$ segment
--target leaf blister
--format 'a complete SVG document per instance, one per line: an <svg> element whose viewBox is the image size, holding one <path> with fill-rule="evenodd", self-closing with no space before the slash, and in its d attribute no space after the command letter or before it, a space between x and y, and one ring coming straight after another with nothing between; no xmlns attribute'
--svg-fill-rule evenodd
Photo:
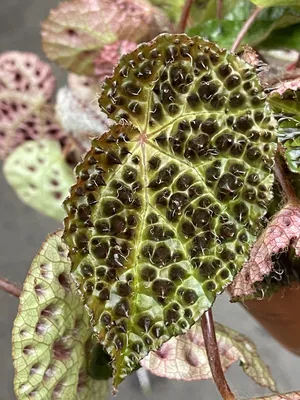
<svg viewBox="0 0 300 400"><path fill-rule="evenodd" d="M105 112L122 123L113 126L109 133L93 141L92 148L77 169L78 180L65 204L68 213L64 237L69 247L73 273L88 306L93 314L95 330L114 360L114 384L118 385L150 350L156 349L170 337L186 332L213 302L215 298L232 280L247 258L251 244L254 240L271 196L275 122L252 70L245 63L209 42L183 35L162 35L148 45L142 45L134 52L122 58L112 78L106 80L100 104ZM232 106L232 95L240 91L244 95L238 108ZM94 269L92 276L86 277L81 274L83 262ZM127 283L130 289L123 297L118 292L118 285ZM99 169L103 184L95 184L95 168ZM128 223L129 214L136 217L136 225L133 230ZM87 194L92 193L95 199L94 205L88 205ZM228 74L220 73L220 66L229 64ZM250 94L243 88L244 81L251 82ZM187 100L192 93L197 93L197 103ZM82 195L77 195L78 188L84 189Z"/></svg>

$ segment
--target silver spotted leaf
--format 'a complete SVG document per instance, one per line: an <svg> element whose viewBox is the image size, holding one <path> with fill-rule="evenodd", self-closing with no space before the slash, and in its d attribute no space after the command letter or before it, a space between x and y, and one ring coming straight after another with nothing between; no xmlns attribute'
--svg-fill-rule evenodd
<svg viewBox="0 0 300 400"><path fill-rule="evenodd" d="M28 141L17 147L7 158L4 164L3 172L8 182L14 189L19 197L24 203L53 218L60 220L64 219L64 211L62 207L62 202L66 195L68 188L74 183L74 176L72 170L63 156L59 142L48 139L44 139L37 141Z"/></svg>
<svg viewBox="0 0 300 400"><path fill-rule="evenodd" d="M19 306L18 314L14 322L13 333L13 358L15 370L14 386L16 395L18 400L32 399L43 400L53 400L57 399L68 400L76 399L81 400L95 399L105 400L107 391L107 370L101 377L95 368L99 368L99 361L95 363L95 352L99 354L97 347L93 342L89 320L89 316L82 303L70 274L70 262L67 256L67 249L61 238L61 232L58 231L47 238L32 264L24 284ZM93 379L89 373L96 375L97 380Z"/></svg>
<svg viewBox="0 0 300 400"><path fill-rule="evenodd" d="M191 39L185 35L161 35L152 42L140 46L133 53L123 56L112 77L106 80L100 104L110 117L121 121L100 138L93 139L91 149L77 167L77 181L65 203L66 212L64 239L69 248L73 274L84 297L84 301L93 314L93 323L99 339L113 359L115 387L139 365L139 361L151 350L155 350L170 338L186 332L212 304L215 298L232 280L247 259L251 245L255 239L268 203L271 198L273 153L275 146L275 122L252 69L237 57L197 37Z"/></svg>

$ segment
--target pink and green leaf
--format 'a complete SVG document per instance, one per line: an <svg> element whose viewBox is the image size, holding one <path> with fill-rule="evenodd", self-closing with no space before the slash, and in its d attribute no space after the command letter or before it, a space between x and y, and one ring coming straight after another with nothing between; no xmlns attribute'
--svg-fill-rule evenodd
<svg viewBox="0 0 300 400"><path fill-rule="evenodd" d="M33 262L23 286L17 317L14 322L13 333L13 358L15 370L14 387L17 400L25 400L33 398L47 400L59 399L66 400L74 399L83 400L95 398L105 400L107 393L107 373L105 370L103 377L97 375L97 381L90 376L90 366L93 370L96 365L91 365L93 350L89 350L93 344L92 333L89 322L89 316L82 303L70 274L70 262L67 256L67 249L61 238L61 232L58 231L47 238Z"/></svg>
<svg viewBox="0 0 300 400"><path fill-rule="evenodd" d="M212 379L211 372L206 353L204 340L200 324L196 323L186 334L180 336L174 337L167 342L157 351L151 352L141 361L141 365L152 373L161 377L188 381L206 379ZM261 359L253 342L243 335L219 323L215 323L216 337L222 366L224 371L234 363L238 361L247 375L248 375L258 384L269 388L273 391L276 391L276 386L268 368Z"/></svg>

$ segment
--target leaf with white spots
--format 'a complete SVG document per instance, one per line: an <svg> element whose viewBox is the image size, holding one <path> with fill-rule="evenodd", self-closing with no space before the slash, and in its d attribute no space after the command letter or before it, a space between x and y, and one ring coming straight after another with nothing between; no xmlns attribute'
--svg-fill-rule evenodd
<svg viewBox="0 0 300 400"><path fill-rule="evenodd" d="M89 316L82 303L70 274L70 262L67 256L67 248L61 240L61 231L49 236L34 259L24 284L17 316L14 322L13 333L13 358L15 371L14 388L18 400L36 399L41 400L53 400L57 399L66 400L82 400L93 399L96 395L98 400L105 400L107 391L107 379L109 375L106 370L97 380L93 379L88 371L92 367L93 371L96 365L91 365L89 355L93 353L92 331L90 327ZM102 365L102 370L109 367L107 362Z"/></svg>
<svg viewBox="0 0 300 400"><path fill-rule="evenodd" d="M181 336L174 337L167 342L157 351L152 351L141 361L141 365L152 373L161 377L188 381L206 379L212 378L210 367L207 358L202 330L200 324L195 324L187 333ZM259 385L268 387L272 390L276 390L275 382L271 376L268 368L259 356L256 347L253 342L243 335L219 323L215 323L216 336L220 355L221 363L224 371L235 362L239 361L245 373L251 377Z"/></svg>

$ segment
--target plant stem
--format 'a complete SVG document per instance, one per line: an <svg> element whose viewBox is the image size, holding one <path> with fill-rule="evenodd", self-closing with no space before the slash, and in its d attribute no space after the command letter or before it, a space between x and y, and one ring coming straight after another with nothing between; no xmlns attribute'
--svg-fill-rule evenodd
<svg viewBox="0 0 300 400"><path fill-rule="evenodd" d="M280 157L281 156L277 153L275 156L274 165L274 172L277 179L288 202L291 203L298 203L298 200L295 192L293 187L291 185L288 178L285 173L283 167Z"/></svg>
<svg viewBox="0 0 300 400"><path fill-rule="evenodd" d="M223 0L217 0L217 10L216 15L217 19L220 19L218 20L222 19L223 9Z"/></svg>
<svg viewBox="0 0 300 400"><path fill-rule="evenodd" d="M259 14L262 10L262 8L258 7L256 7L253 11L249 17L245 22L236 39L231 49L232 52L236 52L237 49L247 32Z"/></svg>
<svg viewBox="0 0 300 400"><path fill-rule="evenodd" d="M201 324L205 345L207 356L209 363L213 379L220 393L224 400L236 400L225 378L221 363L217 342L216 337L214 324L213 317L211 309L208 309L203 315L201 319Z"/></svg>
<svg viewBox="0 0 300 400"><path fill-rule="evenodd" d="M188 19L192 5L194 0L186 0L183 8L179 24L177 29L179 33L184 32L185 32L186 27L187 25Z"/></svg>
<svg viewBox="0 0 300 400"><path fill-rule="evenodd" d="M15 296L16 297L20 297L21 293L21 289L16 285L8 280L4 278L0 277L0 289L1 289Z"/></svg>

